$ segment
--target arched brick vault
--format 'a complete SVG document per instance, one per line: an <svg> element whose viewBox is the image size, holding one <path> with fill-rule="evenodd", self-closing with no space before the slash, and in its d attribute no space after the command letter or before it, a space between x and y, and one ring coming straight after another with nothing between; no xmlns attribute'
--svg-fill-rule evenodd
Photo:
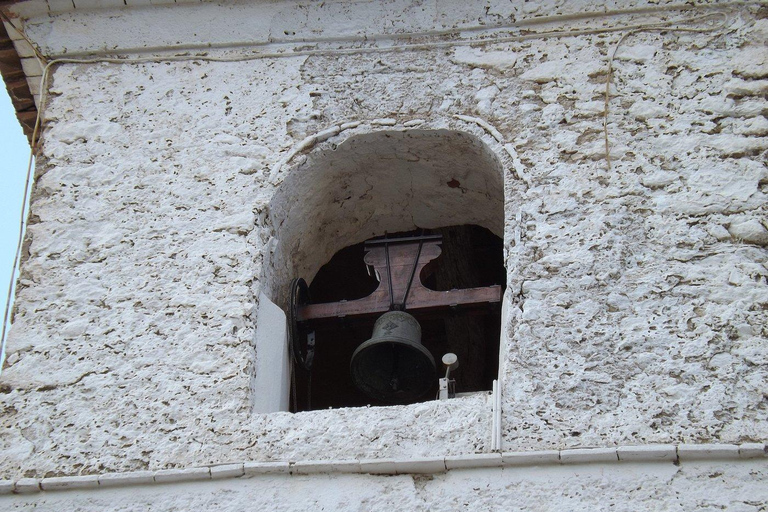
<svg viewBox="0 0 768 512"><path fill-rule="evenodd" d="M266 257L262 279L264 289L278 305L283 305L287 283L297 275L310 281L318 270L337 250L385 233L464 224L476 224L487 228L500 237L504 237L504 166L495 152L479 137L465 131L442 129L383 130L353 134L339 143L337 138L317 148L302 162L290 169L269 204L269 219L274 244Z"/></svg>

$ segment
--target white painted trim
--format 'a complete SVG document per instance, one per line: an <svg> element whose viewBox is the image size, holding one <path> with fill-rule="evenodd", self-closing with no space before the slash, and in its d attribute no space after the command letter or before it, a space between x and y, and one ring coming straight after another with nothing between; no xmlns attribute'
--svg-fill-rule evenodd
<svg viewBox="0 0 768 512"><path fill-rule="evenodd" d="M338 460L336 461L301 461L291 464L289 467L291 474L306 474L329 473L361 473L360 461L356 460Z"/></svg>
<svg viewBox="0 0 768 512"><path fill-rule="evenodd" d="M248 477L263 474L286 474L290 473L290 469L291 463L287 461L280 461L276 462L247 462L243 464L244 470L244 475Z"/></svg>
<svg viewBox="0 0 768 512"><path fill-rule="evenodd" d="M134 485L144 485L154 483L154 472L150 471L135 471L137 472L123 473L111 473L99 475L98 482L99 487L112 487Z"/></svg>
<svg viewBox="0 0 768 512"><path fill-rule="evenodd" d="M252 411L257 414L285 411L289 410L290 384L290 366L288 350L288 333L286 317L285 313L262 292L259 299L254 347L255 356L254 371L251 382L252 404Z"/></svg>
<svg viewBox="0 0 768 512"><path fill-rule="evenodd" d="M154 476L154 483L167 483L184 482L204 480L210 480L211 476L210 467L197 467L196 468L170 469L157 471Z"/></svg>
<svg viewBox="0 0 768 512"><path fill-rule="evenodd" d="M524 466L541 465L560 464L560 452L556 450L546 450L542 451L502 453L502 466Z"/></svg>
<svg viewBox="0 0 768 512"><path fill-rule="evenodd" d="M478 454L462 455L448 456L444 458L446 470L459 469L466 469L488 467L500 467L502 464L502 458L500 453L486 453L484 454Z"/></svg>
<svg viewBox="0 0 768 512"><path fill-rule="evenodd" d="M22 478L14 483L13 493L18 494L22 494L33 493L38 492L42 490L40 486L40 480L33 478ZM70 478L79 480L84 477L70 477Z"/></svg>
<svg viewBox="0 0 768 512"><path fill-rule="evenodd" d="M89 488L98 487L98 475L89 475L74 479L70 477L59 477L43 478L40 483L40 488L45 491L49 491L75 489Z"/></svg>
<svg viewBox="0 0 768 512"><path fill-rule="evenodd" d="M754 458L765 457L768 450L768 446L762 443L745 443L740 445L739 446L739 457L747 459Z"/></svg>
<svg viewBox="0 0 768 512"><path fill-rule="evenodd" d="M619 461L617 448L600 448L590 449L586 449L578 449L564 450L560 452L560 462L564 464L597 463L607 463Z"/></svg>
<svg viewBox="0 0 768 512"><path fill-rule="evenodd" d="M700 445L682 444L677 446L677 451L678 459L683 461L694 460L714 460L739 458L739 448L737 445L725 444L714 444Z"/></svg>
<svg viewBox="0 0 768 512"><path fill-rule="evenodd" d="M45 491L50 492L72 489L95 489L103 487L176 483L206 480L251 477L262 475L350 474L361 473L386 475L409 474L434 474L452 470L497 467L546 466L565 464L610 464L624 462L663 462L684 463L694 461L714 462L724 460L740 460L761 458L768 462L768 446L764 443L746 443L741 445L721 444L679 445L667 444L617 447L613 448L585 448L521 452L473 454L405 459L324 460L313 461L248 462L188 468L78 476L37 479L33 478L0 481L0 494L21 494Z"/></svg>
<svg viewBox="0 0 768 512"><path fill-rule="evenodd" d="M238 464L228 464L210 467L210 473L211 479L218 479L235 478L243 476L245 475L243 462Z"/></svg>
<svg viewBox="0 0 768 512"><path fill-rule="evenodd" d="M498 439L500 431L498 421L497 401L498 387L499 383L498 380L494 379L492 385L492 402L493 400L492 412L491 445L491 451L495 451L499 450L499 446ZM504 324L502 320L502 329ZM502 314L502 318L503 320L503 312Z"/></svg>
<svg viewBox="0 0 768 512"><path fill-rule="evenodd" d="M618 457L620 461L648 461L652 460L663 461L673 461L677 460L677 450L675 445L669 444L662 444L658 445L632 446L625 446L617 448Z"/></svg>
<svg viewBox="0 0 768 512"><path fill-rule="evenodd" d="M504 381L503 379L504 373L503 362L508 351L513 341L509 336L508 328L510 300L509 286L502 297L501 310L499 347L497 377L494 381L493 396L493 418L491 447L493 451L497 451L501 452L503 449L503 423L502 406L503 402L501 396ZM505 273L508 278L510 272L505 263Z"/></svg>

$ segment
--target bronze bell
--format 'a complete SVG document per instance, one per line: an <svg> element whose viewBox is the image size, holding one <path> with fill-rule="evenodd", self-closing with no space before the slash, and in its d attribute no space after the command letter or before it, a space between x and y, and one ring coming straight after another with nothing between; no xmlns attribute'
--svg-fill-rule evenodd
<svg viewBox="0 0 768 512"><path fill-rule="evenodd" d="M415 401L432 388L435 382L436 368L432 355L421 343L421 328L417 320L410 314L400 311L391 311L382 315L375 323L372 338L360 345L355 351L351 360L351 374L355 385L368 396L386 403L397 404Z"/></svg>

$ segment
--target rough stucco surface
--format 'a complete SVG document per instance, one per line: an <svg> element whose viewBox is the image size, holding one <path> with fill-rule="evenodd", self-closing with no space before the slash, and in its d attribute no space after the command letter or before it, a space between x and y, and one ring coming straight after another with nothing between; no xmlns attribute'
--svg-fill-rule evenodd
<svg viewBox="0 0 768 512"><path fill-rule="evenodd" d="M596 465L468 470L455 470L444 474L387 476L351 475L274 476L236 479L219 482L100 490L85 492L72 491L28 496L0 496L0 505L5 510L39 510L44 511L77 510L84 512L110 510L122 512L164 510L281 510L438 511L463 510L536 511L559 510L582 511L609 510L633 512L639 510L663 510L698 511L732 510L745 512L763 510L768 497L766 486L766 464L758 462L685 464L680 467L669 464L630 464L620 469Z"/></svg>
<svg viewBox="0 0 768 512"><path fill-rule="evenodd" d="M706 34L642 33L631 35L616 55L609 122L613 168L607 171L601 133L606 60L620 33L394 53L298 57L234 63L208 62L62 65L55 70L19 288L6 368L2 371L0 462L4 478L182 466L241 460L364 458L484 452L490 448L491 406L486 396L401 407L252 415L250 389L257 301L280 231L270 224L271 202L289 173L305 170L301 154L279 169L274 165L309 136L345 122L361 122L332 136L312 151L329 151L351 138L382 130L435 129L465 132L486 145L503 168L508 289L512 303L502 356L504 450L522 450L660 442L743 442L768 440L766 407L768 296L766 201L768 26L762 10L744 8L730 14L724 29ZM289 229L330 230L312 217L289 219ZM457 24L482 16L483 8L455 10ZM499 131L497 136L468 119L478 117ZM603 23L633 23L627 15ZM387 480L413 486L410 477Z"/></svg>

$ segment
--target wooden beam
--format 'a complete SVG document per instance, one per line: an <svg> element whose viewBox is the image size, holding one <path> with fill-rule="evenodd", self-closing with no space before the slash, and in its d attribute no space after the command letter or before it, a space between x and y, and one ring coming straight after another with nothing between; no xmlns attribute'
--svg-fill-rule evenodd
<svg viewBox="0 0 768 512"><path fill-rule="evenodd" d="M443 291L437 291L426 288L421 282L420 275L425 265L439 256L441 252L439 240L425 240L419 249L419 242L401 243L387 246L382 244L367 246L365 260L367 264L373 266L380 281L377 289L370 295L361 299L328 303L301 305L298 309L298 321L304 321L317 319L380 314L390 310L393 305L399 309L405 301L405 309L409 311L430 310L441 308L462 307L472 307L501 301L502 288L498 285L493 286ZM391 272L391 297L389 278ZM416 269L412 268L417 258ZM411 274L413 279L409 288Z"/></svg>

